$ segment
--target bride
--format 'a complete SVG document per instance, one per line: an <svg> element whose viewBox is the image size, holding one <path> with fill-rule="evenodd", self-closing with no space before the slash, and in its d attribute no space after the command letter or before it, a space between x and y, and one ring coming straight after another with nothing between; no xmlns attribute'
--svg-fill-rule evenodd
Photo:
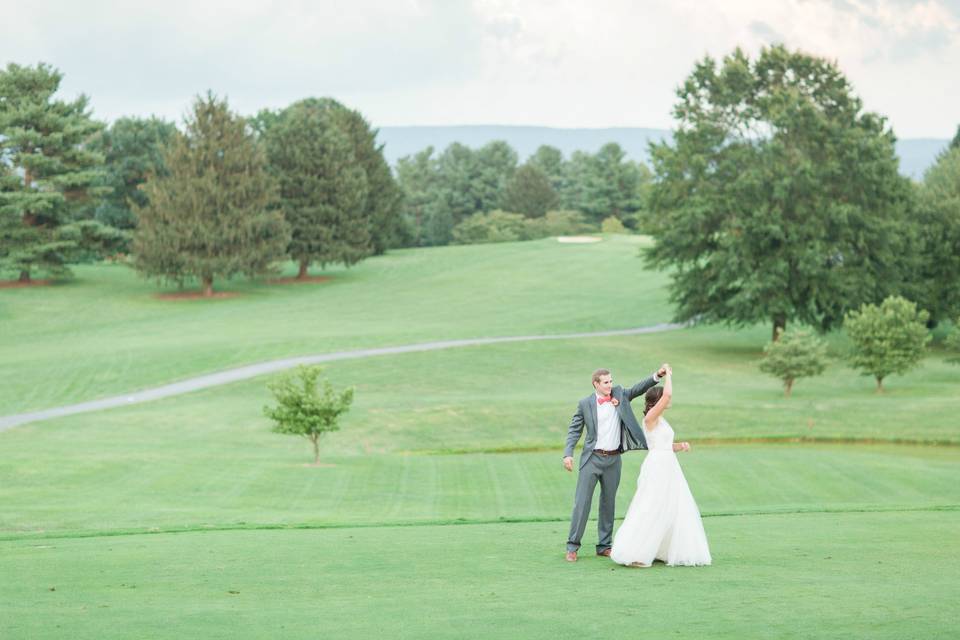
<svg viewBox="0 0 960 640"><path fill-rule="evenodd" d="M674 452L691 450L688 442L673 443L674 431L661 415L669 405L672 394L672 369L667 367L664 386L651 388L645 395L646 405L643 426L649 451L641 467L636 491L623 522L613 541L611 559L620 564L638 567L648 567L656 558L669 565L711 565L711 557L699 511L690 491L676 456Z"/></svg>

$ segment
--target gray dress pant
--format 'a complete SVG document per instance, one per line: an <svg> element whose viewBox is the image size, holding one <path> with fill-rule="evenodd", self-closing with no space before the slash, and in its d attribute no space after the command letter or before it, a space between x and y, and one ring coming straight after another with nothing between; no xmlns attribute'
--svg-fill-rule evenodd
<svg viewBox="0 0 960 640"><path fill-rule="evenodd" d="M621 476L621 455L605 456L597 454L591 454L587 461L579 470L567 547L567 551L577 551L581 545L581 541L591 509L593 495L598 481L601 486L598 525L598 542L596 548L598 554L612 546L616 494Z"/></svg>

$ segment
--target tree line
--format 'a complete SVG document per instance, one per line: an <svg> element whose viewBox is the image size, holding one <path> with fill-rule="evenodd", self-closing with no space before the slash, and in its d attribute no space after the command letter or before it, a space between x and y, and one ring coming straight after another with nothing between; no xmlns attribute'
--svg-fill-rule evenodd
<svg viewBox="0 0 960 640"><path fill-rule="evenodd" d="M214 280L238 273L261 274L278 260L293 259L302 278L312 264L351 263L393 247L512 240L588 230L637 230L656 240L644 253L650 267L669 271L677 319L745 325L768 322L774 339L792 322L826 331L841 325L847 312L899 295L918 304L930 326L960 316L960 131L919 183L899 175L892 128L881 115L868 111L834 62L777 46L764 48L754 60L739 49L720 60L705 56L677 89L673 140L651 144L651 167L629 160L617 144L567 157L546 145L522 163L510 145L498 140L475 150L455 143L438 153L432 147L401 159L393 171L385 162L373 128L359 113L331 99L310 99L244 119L213 95L198 98L182 129L159 119L121 118L108 127L91 118L86 98L55 100L62 75L50 67L9 65L0 74L0 269L28 280L35 270L62 276L70 263L119 251L132 251L132 263L143 275L178 282L196 278L209 293Z"/></svg>

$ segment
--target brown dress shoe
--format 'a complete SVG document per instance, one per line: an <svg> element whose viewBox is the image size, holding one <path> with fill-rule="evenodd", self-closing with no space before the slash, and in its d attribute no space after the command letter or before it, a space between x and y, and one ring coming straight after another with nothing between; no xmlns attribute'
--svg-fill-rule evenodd
<svg viewBox="0 0 960 640"><path fill-rule="evenodd" d="M577 560L577 552L575 551L567 551L565 557L566 561L571 562L576 562Z"/></svg>
<svg viewBox="0 0 960 640"><path fill-rule="evenodd" d="M610 557L612 550L609 548L604 550L597 553L598 556L609 557Z"/></svg>

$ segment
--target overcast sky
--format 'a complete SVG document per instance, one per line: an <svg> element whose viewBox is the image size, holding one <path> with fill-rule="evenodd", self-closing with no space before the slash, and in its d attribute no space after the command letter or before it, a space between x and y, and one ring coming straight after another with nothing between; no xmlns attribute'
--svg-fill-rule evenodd
<svg viewBox="0 0 960 640"><path fill-rule="evenodd" d="M0 29L0 63L46 61L65 73L61 96L90 95L95 117L110 120L123 115L159 115L179 122L195 94L209 90L228 97L233 108L242 113L281 107L306 96L332 96L363 112L375 125L514 124L578 127L634 126L670 129L674 90L703 55L722 57L739 44L753 54L766 43L777 42L836 60L870 110L887 116L899 137L952 137L960 120L960 0L673 0L655 3L636 0L335 0L252 2L241 0L166 0L159 2L76 0L4 1Z"/></svg>

